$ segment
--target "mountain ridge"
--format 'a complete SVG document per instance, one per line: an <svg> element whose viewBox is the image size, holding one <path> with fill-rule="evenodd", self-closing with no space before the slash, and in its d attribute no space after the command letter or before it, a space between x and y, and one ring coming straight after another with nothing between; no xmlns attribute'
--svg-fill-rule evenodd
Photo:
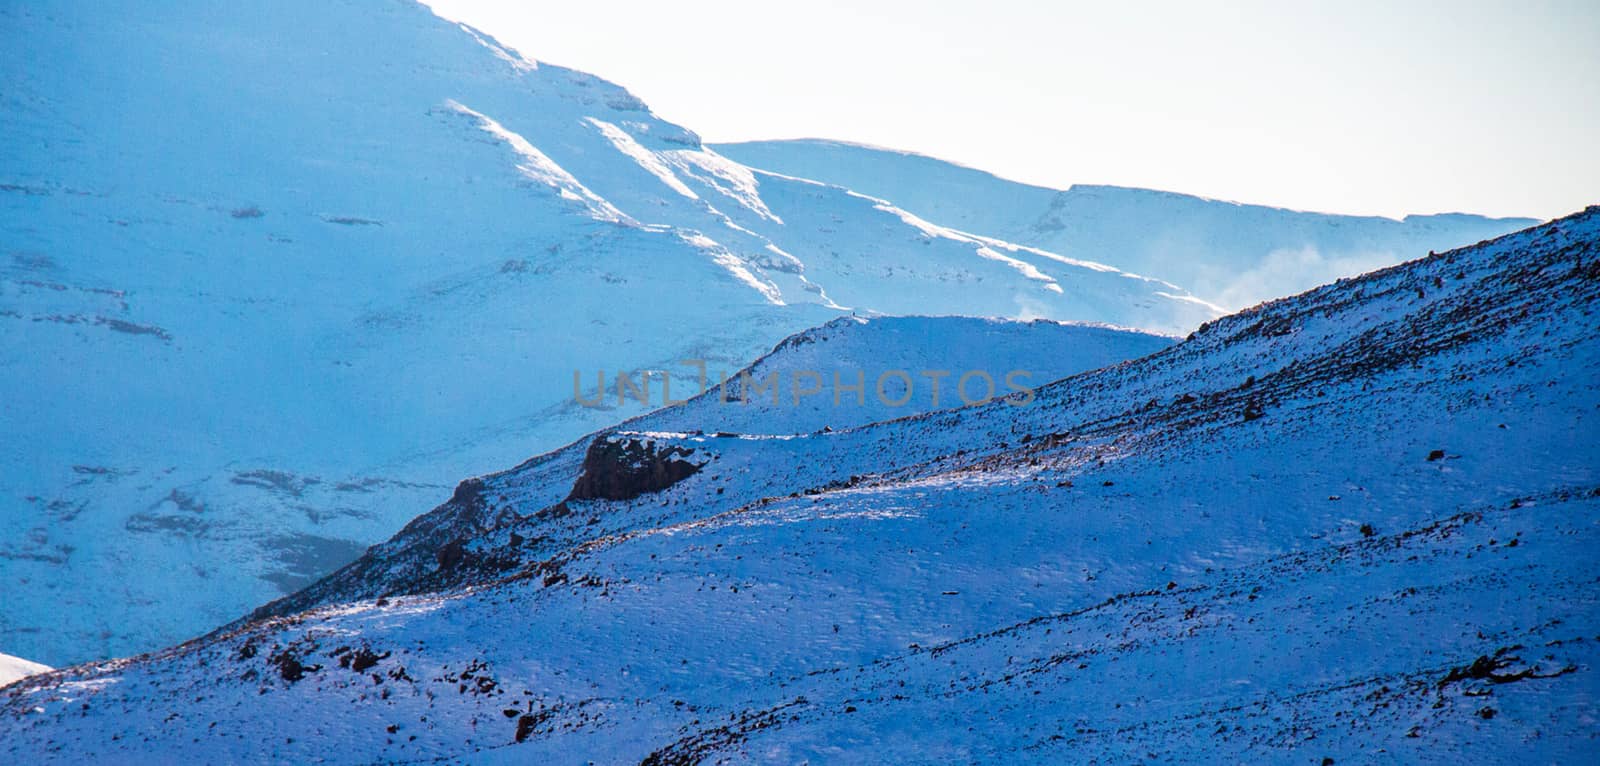
<svg viewBox="0 0 1600 766"><path fill-rule="evenodd" d="M1008 179L983 170L923 154L830 139L795 139L716 144L712 148L756 168L826 180L893 201L908 210L962 229L1089 260L1106 261L1183 286L1205 300L1237 309L1268 298L1300 292L1323 282L1509 232L1539 222L1529 218L1492 218L1464 213L1408 214L1401 217L1338 215L1111 184L1077 183L1058 189ZM1226 215L1244 215L1250 219L1249 233L1232 229ZM1245 284L1233 270L1262 271L1257 284ZM1315 251L1319 257L1274 263L1302 250ZM1235 242L1242 253L1218 246L1222 242Z"/></svg>

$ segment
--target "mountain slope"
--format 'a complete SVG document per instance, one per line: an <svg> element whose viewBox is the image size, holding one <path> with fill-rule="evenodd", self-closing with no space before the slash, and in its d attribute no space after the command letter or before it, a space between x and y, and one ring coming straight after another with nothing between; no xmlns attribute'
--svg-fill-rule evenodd
<svg viewBox="0 0 1600 766"><path fill-rule="evenodd" d="M915 154L841 142L806 139L716 145L716 152L753 167L835 183L891 201L909 211L960 230L978 232L1081 259L1094 260L1171 281L1212 303L1238 308L1409 259L1513 231L1537 223L1531 219L1494 219L1465 214L1413 215L1401 219L1321 214L1211 200L1187 195L1111 186L1075 185L1063 191L1009 181L978 170Z"/></svg>
<svg viewBox="0 0 1600 766"><path fill-rule="evenodd" d="M4 654L0 654L0 686L8 685L22 678L51 670L51 668L41 664Z"/></svg>
<svg viewBox="0 0 1600 766"><path fill-rule="evenodd" d="M368 550L361 558L306 589L260 608L250 618L294 613L322 604L441 587L489 566L491 576L504 559L503 551L485 551L475 538L517 517L506 505L489 501L502 485L514 488L520 506L540 509L560 503L600 444L632 445L637 440L611 432L654 434L687 433L714 434L713 440L786 439L935 411L985 396L981 372L994 382L995 395L1021 396L1007 381L1030 387L1139 358L1171 346L1173 339L1131 330L1036 321L1025 323L950 317L846 317L792 336L738 374L710 373L710 389L678 405L651 412L531 460L510 471L462 482L449 502L415 520L393 538ZM608 532L604 522L562 512L532 536L533 548L517 552L518 557L563 551ZM442 550L458 551L450 566L441 566ZM957 389L970 374L965 392ZM796 395L815 387L817 394Z"/></svg>
<svg viewBox="0 0 1600 766"><path fill-rule="evenodd" d="M136 652L185 638L304 585L353 558L469 471L518 461L650 407L587 408L573 403L572 374L660 368L690 358L738 370L786 336L851 311L1082 319L1182 333L1218 311L1164 282L941 228L839 187L757 173L704 148L692 131L659 119L624 89L586 74L531 61L414 3L371 0L86 4L53 0L0 7L0 292L0 574L13 588L0 607L0 648L55 664Z"/></svg>
<svg viewBox="0 0 1600 766"><path fill-rule="evenodd" d="M1600 410L1600 207L1544 226L1318 289L1221 319L1165 352L1043 386L1029 405L1012 400L788 438L615 430L562 468L540 460L465 485L434 516L475 510L494 520L473 536L436 549L427 583L401 570L386 595L271 618L149 656L55 672L8 687L0 714L0 747L15 759L147 758L526 761L540 756L668 764L735 760L1109 762L1581 761L1594 745L1600 494L1593 421Z"/></svg>

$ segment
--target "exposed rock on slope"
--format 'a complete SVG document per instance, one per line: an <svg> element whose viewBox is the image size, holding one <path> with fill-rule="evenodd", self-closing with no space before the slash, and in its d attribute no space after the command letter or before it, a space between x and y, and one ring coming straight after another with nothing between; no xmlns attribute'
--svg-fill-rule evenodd
<svg viewBox="0 0 1600 766"><path fill-rule="evenodd" d="M644 437L621 436L596 438L591 442L582 464L581 471L567 499L575 501L592 500L627 501L648 493L663 490L693 475L701 466L692 460L696 449L675 445L657 447L655 440Z"/></svg>

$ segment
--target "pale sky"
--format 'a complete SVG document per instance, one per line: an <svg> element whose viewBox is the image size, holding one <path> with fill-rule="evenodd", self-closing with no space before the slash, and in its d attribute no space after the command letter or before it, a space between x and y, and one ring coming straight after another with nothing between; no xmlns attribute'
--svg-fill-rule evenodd
<svg viewBox="0 0 1600 766"><path fill-rule="evenodd" d="M804 0L627 0L544 2L505 0L429 0L437 12L485 30L527 57L586 71L628 87L660 116L696 131L708 142L805 137L849 140L920 152L1027 182L1062 188L1078 182L1138 186L1317 211L1389 215L1457 211L1550 218L1600 201L1600 0L1545 2L1066 2L1059 0Z"/></svg>

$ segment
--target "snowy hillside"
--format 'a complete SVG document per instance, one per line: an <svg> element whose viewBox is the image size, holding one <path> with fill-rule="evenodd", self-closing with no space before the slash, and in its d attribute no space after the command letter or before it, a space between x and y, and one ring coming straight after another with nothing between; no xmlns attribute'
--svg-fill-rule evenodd
<svg viewBox="0 0 1600 766"><path fill-rule="evenodd" d="M41 664L4 654L0 654L0 686L7 685L25 677L49 671L51 668Z"/></svg>
<svg viewBox="0 0 1600 766"><path fill-rule="evenodd" d="M506 509L480 502L485 486L507 480L519 488L521 505L543 507L560 503L578 475L594 443L627 445L628 437L610 438L607 432L676 433L782 440L955 407L988 394L976 372L988 375L995 385L995 396L1027 396L1006 385L1007 375L1020 372L1016 380L1028 388L1142 357L1171 346L1173 339L1132 330L1037 321L1022 323L967 318L889 317L866 319L850 316L792 336L738 374L711 373L711 389L678 405L646 414L531 460L506 473L463 482L450 502L415 520L391 540L374 547L359 560L306 589L261 608L254 615L290 613L333 601L380 596L397 589L433 587L439 583L439 553L507 521ZM597 533L586 518L572 518L540 533L550 548L578 545ZM777 394L766 394L766 381L775 375ZM972 375L964 394L956 389L966 375ZM814 394L796 396L796 389L822 389ZM846 389L854 384L864 388L858 395ZM881 376L885 384L881 394L876 383ZM896 379L894 370L910 374Z"/></svg>
<svg viewBox="0 0 1600 766"><path fill-rule="evenodd" d="M622 427L646 430L700 430L779 435L857 426L955 406L991 393L996 396L1149 355L1173 345L1177 338L1122 328L1035 320L1028 322L962 317L849 317L792 335L746 369L728 374L711 373L706 383L717 388L682 405L641 416ZM699 380L690 376L691 393L698 392Z"/></svg>
<svg viewBox="0 0 1600 766"><path fill-rule="evenodd" d="M954 232L840 187L754 172L702 146L693 131L661 120L624 89L586 74L531 61L414 3L371 0L87 4L52 0L0 6L0 338L0 568L0 649L58 664L130 653L183 639L311 582L387 536L466 473L521 460L649 407L586 408L573 403L572 373L663 368L688 357L737 370L790 334L848 313L943 314L1090 321L1182 333L1219 313L1176 287L1102 265Z"/></svg>
<svg viewBox="0 0 1600 766"><path fill-rule="evenodd" d="M1026 406L1013 399L850 428L780 435L657 430L641 420L507 472L461 483L450 501L416 523L459 536L442 543L412 535L374 552L354 590L325 589L314 611L276 616L148 656L58 671L7 687L0 702L0 749L10 760L385 761L469 758L477 764L580 759L606 763L799 762L1583 762L1594 749L1600 631L1600 476L1594 422L1600 409L1600 206L1545 226L1326 287L1211 322L1185 342L1135 361L1044 385Z"/></svg>
<svg viewBox="0 0 1600 766"><path fill-rule="evenodd" d="M1413 258L1507 233L1536 223L1531 219L1494 219L1461 214L1407 216L1402 220L1302 212L1139 189L1085 185L1057 190L1005 180L985 172L915 154L841 142L808 139L716 145L716 152L753 167L834 183L889 200L910 212L960 230L980 233L1082 259L1095 260L1170 281L1217 305L1239 308Z"/></svg>

